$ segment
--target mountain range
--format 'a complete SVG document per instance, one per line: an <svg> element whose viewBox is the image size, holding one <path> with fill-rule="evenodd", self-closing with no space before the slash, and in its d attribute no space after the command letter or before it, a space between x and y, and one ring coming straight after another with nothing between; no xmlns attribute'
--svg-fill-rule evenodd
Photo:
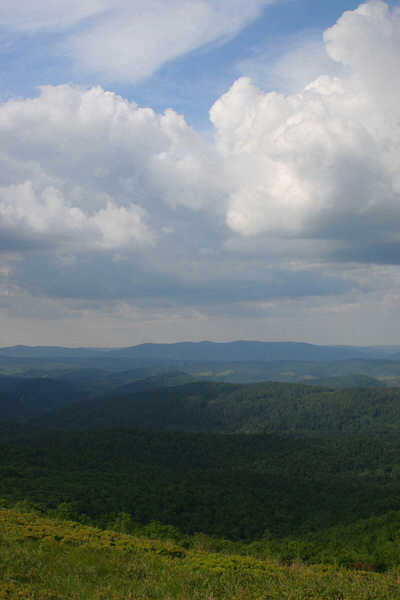
<svg viewBox="0 0 400 600"><path fill-rule="evenodd" d="M26 346L20 345L0 348L0 356L34 358L99 358L103 357L128 358L151 362L160 360L197 362L198 361L262 361L285 360L328 361L356 358L399 360L400 354L400 346L331 346L294 342L237 341L222 343L204 341L200 342L184 342L164 344L146 343L124 348L68 348L56 346Z"/></svg>

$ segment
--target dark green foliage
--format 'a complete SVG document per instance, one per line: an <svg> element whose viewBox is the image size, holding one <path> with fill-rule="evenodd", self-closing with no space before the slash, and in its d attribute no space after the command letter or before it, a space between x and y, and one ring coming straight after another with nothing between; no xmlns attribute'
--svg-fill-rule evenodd
<svg viewBox="0 0 400 600"><path fill-rule="evenodd" d="M33 418L39 414L81 401L87 397L85 394L66 383L55 380L44 378L33 378L11 377L0 375L0 420L7 421L22 422L26 422Z"/></svg>
<svg viewBox="0 0 400 600"><path fill-rule="evenodd" d="M78 388L91 397L101 397L112 394L116 395L129 392L133 392L164 387L186 383L203 379L202 377L189 375L175 371L171 368L159 366L152 366L126 370L128 371L114 372L106 371L98 369L83 369L61 370L53 376L59 380L67 382Z"/></svg>
<svg viewBox="0 0 400 600"><path fill-rule="evenodd" d="M288 561L295 560L301 560L316 564L326 563L337 564L350 568L379 571L383 572L396 566L400 565L400 512L390 512L382 516L359 520L349 525L334 527L304 534L299 537L286 539L281 542L272 542L277 556Z"/></svg>
<svg viewBox="0 0 400 600"><path fill-rule="evenodd" d="M21 422L27 422L37 417L40 412L30 400L26 401L0 394L0 421ZM40 400L37 404L38 408L47 403L41 403Z"/></svg>
<svg viewBox="0 0 400 600"><path fill-rule="evenodd" d="M37 423L48 427L74 429L127 426L188 431L240 432L253 433L260 432L300 436L383 436L398 437L400 433L400 390L396 388L354 388L336 391L321 387L273 382L241 385L210 382L198 382L170 388L165 388L110 398L91 400L43 416Z"/></svg>
<svg viewBox="0 0 400 600"><path fill-rule="evenodd" d="M116 396L150 390L181 385L188 383L192 383L197 381L202 378L193 376L177 371L170 371L172 372L164 373L147 378L134 381L114 388L108 395L111 396Z"/></svg>
<svg viewBox="0 0 400 600"><path fill-rule="evenodd" d="M187 375L173 371L174 365L140 365L129 359L103 357L103 366L111 370L99 369L97 359L59 358L26 360L24 378L0 378L0 391L11 390L10 385L31 386L32 394L25 399L3 396L0 400L0 413L7 419L33 423L38 412L42 413L36 423L48 429L8 423L0 425L0 497L19 505L18 510L50 510L57 520L70 519L125 533L141 533L153 539L171 540L188 548L259 555L289 563L294 560L343 564L350 568L389 570L400 563L399 516L400 506L400 390L374 386L367 374L377 376L384 382L395 376L400 364L365 360L324 363L237 363L212 365L185 365L195 378L216 376L220 379L256 377L268 370L277 377L303 377L314 383L320 374L340 379L326 379L322 382L342 388L356 382L358 387L333 390L322 386L271 382L246 385L205 381L170 387L187 379ZM55 411L57 404L70 401L77 389L94 397L119 389L131 393L86 401ZM45 363L62 385L70 385L67 395L49 379L39 378L33 386L31 375ZM10 359L9 368L22 368L22 359ZM323 588L307 597L325 598ZM81 431L61 431L49 427ZM363 375L353 375L358 368Z"/></svg>
<svg viewBox="0 0 400 600"><path fill-rule="evenodd" d="M93 430L78 432L65 432L14 427L12 433L5 424L0 438L4 440L0 447L0 496L12 501L27 499L55 508L64 502L71 503L75 512L99 519L106 513L128 513L135 522L148 523L153 520L177 527L185 533L200 531L225 537L247 539L260 538L266 529L278 536L345 523L394 510L400 510L400 484L396 474L399 469L399 443L394 441L346 439L294 439L263 435L232 435L202 434L126 429Z"/></svg>

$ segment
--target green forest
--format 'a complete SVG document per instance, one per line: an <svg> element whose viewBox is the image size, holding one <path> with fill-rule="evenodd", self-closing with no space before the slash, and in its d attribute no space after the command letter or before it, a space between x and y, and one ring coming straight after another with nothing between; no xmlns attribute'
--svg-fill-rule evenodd
<svg viewBox="0 0 400 600"><path fill-rule="evenodd" d="M38 372L4 376L0 399L0 495L2 508L1 533L3 561L0 598L55 598L59 600L112 598L249 598L258 600L276 598L341 598L351 599L400 598L400 389L382 385L333 388L316 382L312 385L271 381L240 384L193 379L193 375L172 371L127 382L127 372L109 372L109 387L103 395L88 392L98 386L98 371L90 381L89 372L70 369L63 381ZM57 571L47 578L39 573L39 565L65 560L72 573L84 554L88 561L75 590ZM100 557L106 574L113 564L118 574L109 588L99 573L90 584L89 571L94 573ZM129 561L129 569L147 573L124 581L123 571ZM114 539L114 547L90 544L93 535L97 540ZM12 557L25 557L18 576ZM36 527L53 533L32 535ZM183 587L183 574L194 584ZM65 542L74 531L78 539ZM160 577L169 563L169 575Z"/></svg>

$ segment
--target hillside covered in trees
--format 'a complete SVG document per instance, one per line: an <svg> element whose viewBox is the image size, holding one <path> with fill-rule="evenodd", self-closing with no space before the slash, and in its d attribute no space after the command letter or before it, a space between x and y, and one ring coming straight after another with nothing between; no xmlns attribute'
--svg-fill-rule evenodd
<svg viewBox="0 0 400 600"><path fill-rule="evenodd" d="M292 363L288 362L262 363L263 369L298 369L309 384L272 381L245 383L212 381L204 363L193 363L183 372L161 365L134 366L126 371L126 362L110 370L76 364L75 360L98 360L94 357L56 357L52 363L48 357L7 357L17 372L0 375L0 496L6 509L35 511L37 520L50 516L103 530L112 530L178 545L182 554L197 551L235 557L236 565L246 557L263 561L275 561L283 570L295 560L310 566L318 563L350 569L394 573L400 568L399 537L400 492L400 389L387 386L386 374L395 377L398 362L362 359L324 363L325 380L307 379L307 368L315 377L322 363ZM259 369L261 363L236 363L207 364L223 379ZM369 373L350 373L353 365L363 365ZM33 544L22 536L12 544ZM44 552L47 541L36 542ZM333 570L325 584L331 586ZM380 580L371 579L371 587ZM312 578L320 577L314 569Z"/></svg>
<svg viewBox="0 0 400 600"><path fill-rule="evenodd" d="M171 387L84 401L43 415L34 423L49 427L64 429L79 429L121 426L144 427L155 429L233 433L268 433L297 436L383 436L398 437L400 433L400 423L398 418L400 402L400 388L356 388L333 390L323 387L273 382L239 385L224 383L198 382Z"/></svg>

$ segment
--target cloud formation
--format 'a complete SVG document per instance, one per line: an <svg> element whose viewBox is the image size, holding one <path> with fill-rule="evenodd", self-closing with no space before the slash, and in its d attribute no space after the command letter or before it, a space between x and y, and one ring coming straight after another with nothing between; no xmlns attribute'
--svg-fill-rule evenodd
<svg viewBox="0 0 400 600"><path fill-rule="evenodd" d="M133 82L149 76L167 61L187 53L198 47L208 43L226 41L259 16L264 6L275 0L249 0L244 4L238 0L153 0L95 0L80 2L73 0L58 0L52 3L42 0L34 3L23 1L17 5L9 0L3 0L1 9L3 30L30 34L55 32L62 37L61 47L74 59L76 70L106 81L120 81Z"/></svg>
<svg viewBox="0 0 400 600"><path fill-rule="evenodd" d="M78 249L89 247L119 248L146 245L154 240L154 233L149 226L148 210L161 199L167 205L187 205L195 208L203 201L198 198L202 195L201 172L208 160L203 156L199 136L184 123L182 117L170 111L158 116L150 109L142 109L114 94L97 87L89 90L64 85L59 87L45 86L37 99L19 101L10 100L0 108L0 136L2 147L0 185L0 225L8 240L14 238L17 248L19 240L56 246L65 243L77 245Z"/></svg>
<svg viewBox="0 0 400 600"><path fill-rule="evenodd" d="M350 68L348 75L341 78L322 75L305 87L300 93L287 96L275 93L265 93L251 83L248 78L241 78L212 108L210 114L217 131L217 150L235 164L231 174L232 190L228 200L227 223L234 230L245 236L266 234L299 238L316 238L340 241L346 247L350 261L353 247L358 260L362 259L362 247L366 249L366 260L371 261L370 244L393 244L393 256L397 255L400 208L400 182L398 168L400 133L400 90L397 76L400 66L400 15L398 11L391 13L383 2L374 0L344 14L337 24L325 33L326 46L330 57Z"/></svg>
<svg viewBox="0 0 400 600"><path fill-rule="evenodd" d="M378 266L367 273L363 265L396 265L400 259L400 125L400 11L390 11L382 0L372 0L345 14L324 36L328 57L341 67L341 77L323 73L296 93L264 92L247 77L239 78L209 111L216 139L209 144L171 108L159 115L98 86L88 89L74 85L43 86L37 98L7 101L0 106L0 250L3 254L2 281L31 294L92 302L122 300L143 307L153 303L167 310L173 305L202 306L204 315L226 310L258 314L277 309L273 299L344 296L338 305L326 300L321 307L313 306L312 314L357 312L361 305L354 290L370 294L383 285L386 298L398 298L400 283L391 272ZM174 2L172 7L182 18L173 17L176 28L192 22L186 37L173 30L178 44L171 46L171 57L204 42L231 34L256 15L265 2L252 1L242 14L240 2ZM74 41L87 58L87 67L94 70L104 51L94 44L112 34L128 9L117 0L91 3L88 25ZM118 77L124 77L137 64L137 78L157 68L158 58L144 42L148 63L129 53ZM19 13L19 28L57 27L55 14L49 6L40 16ZM161 2L135 3L143 23L167 5ZM60 3L66 23L83 19L78 4ZM121 33L120 54L132 33L132 18ZM103 68L115 67L115 55ZM170 41L161 34L158 44Z"/></svg>

